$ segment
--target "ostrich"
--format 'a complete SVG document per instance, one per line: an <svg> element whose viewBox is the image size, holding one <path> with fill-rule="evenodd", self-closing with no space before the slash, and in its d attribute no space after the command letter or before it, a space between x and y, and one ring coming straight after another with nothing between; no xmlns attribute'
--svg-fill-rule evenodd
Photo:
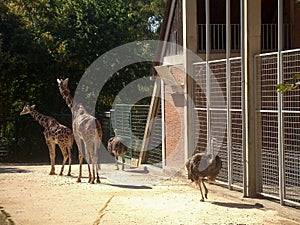
<svg viewBox="0 0 300 225"><path fill-rule="evenodd" d="M121 156L122 158L122 170L124 170L125 156L126 151L127 153L127 147L123 142L123 141L119 135L118 137L117 130L116 128L115 131L115 137L111 137L108 141L108 144L107 149L115 158L117 169L118 170L119 170L118 161L118 156Z"/></svg>
<svg viewBox="0 0 300 225"><path fill-rule="evenodd" d="M212 181L216 178L220 171L222 167L222 163L221 159L217 154L214 158L213 154L209 154L202 152L197 152L186 162L186 166L188 173L188 177L191 181L195 182L196 186L198 184L201 193L201 197L202 197L200 201L204 201L204 197L207 199L208 190L204 182L204 178L206 177L210 180ZM216 141L215 137L211 140L212 148L213 148ZM202 191L201 182L205 190L205 194L204 196Z"/></svg>

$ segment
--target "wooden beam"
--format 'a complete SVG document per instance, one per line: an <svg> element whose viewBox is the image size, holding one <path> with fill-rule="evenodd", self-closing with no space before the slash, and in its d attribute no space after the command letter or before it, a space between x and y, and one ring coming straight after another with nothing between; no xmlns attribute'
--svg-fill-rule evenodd
<svg viewBox="0 0 300 225"><path fill-rule="evenodd" d="M141 163L145 163L147 160L148 154L148 148L151 135L151 132L153 128L153 118L157 117L160 101L160 97L161 83L159 78L157 78L154 87L151 101L148 115L147 122L143 139L142 146L139 158L139 164L137 165L141 165Z"/></svg>

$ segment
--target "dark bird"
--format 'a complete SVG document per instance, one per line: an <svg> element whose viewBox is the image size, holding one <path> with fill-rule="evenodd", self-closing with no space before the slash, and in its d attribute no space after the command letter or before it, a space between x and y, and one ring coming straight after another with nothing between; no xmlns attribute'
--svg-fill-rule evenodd
<svg viewBox="0 0 300 225"><path fill-rule="evenodd" d="M122 142L124 142L120 136L118 136L117 131L117 129L115 129L115 136L110 138L108 141L107 149L109 153L113 155L115 158L117 169L119 169L118 162L118 156L121 156L122 160L122 170L124 170L125 156L126 151L127 153L127 146Z"/></svg>
<svg viewBox="0 0 300 225"><path fill-rule="evenodd" d="M208 190L204 182L204 178L206 177L213 182L219 173L222 167L222 162L221 158L217 155L213 158L213 154L209 154L202 152L196 152L186 163L186 168L188 172L188 179L189 179L197 185L199 186L201 194L202 197L200 201L204 201L204 197L207 199ZM205 193L203 197L203 195L202 189L201 184L201 182L205 190ZM213 142L216 140L214 139L211 141Z"/></svg>

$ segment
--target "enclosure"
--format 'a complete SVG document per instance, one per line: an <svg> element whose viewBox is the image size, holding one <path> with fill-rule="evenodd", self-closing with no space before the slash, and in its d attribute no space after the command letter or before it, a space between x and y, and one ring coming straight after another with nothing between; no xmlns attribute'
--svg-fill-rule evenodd
<svg viewBox="0 0 300 225"><path fill-rule="evenodd" d="M128 151L125 158L130 159L134 158L139 160L141 152L144 139L144 135L148 117L149 109L150 105L143 105L121 104L116 104L113 109L110 110L110 128L111 136L115 135L113 131L117 129L119 135L123 140L128 147ZM149 147L147 150L147 154L145 163L149 163L157 166L162 168L162 126L161 119L157 119L155 122L153 132L149 140ZM159 110L158 118L161 118L161 110Z"/></svg>
<svg viewBox="0 0 300 225"><path fill-rule="evenodd" d="M300 155L299 151L300 141L300 113L299 109L300 103L300 89L282 94L276 92L276 85L283 79L287 80L292 78L295 74L300 73L300 49L281 51L282 77L278 75L278 52L255 55L255 96L256 108L255 127L256 133L255 142L257 193L278 199L282 197L285 202L300 205ZM228 185L230 189L234 187L244 189L245 166L243 164L245 160L245 141L243 105L244 93L242 83L244 79L241 72L241 58L229 58L228 65L226 59L222 60L208 61L210 70L206 70L206 62L197 63L193 65L196 83L202 83L202 87L194 85L195 107L200 124L200 129L195 133L199 136L197 150L206 151L208 137L217 137L219 154L225 162L223 169L218 179ZM226 65L229 66L230 73L226 74ZM206 79L208 71L213 79ZM225 104L220 104L223 100Z"/></svg>

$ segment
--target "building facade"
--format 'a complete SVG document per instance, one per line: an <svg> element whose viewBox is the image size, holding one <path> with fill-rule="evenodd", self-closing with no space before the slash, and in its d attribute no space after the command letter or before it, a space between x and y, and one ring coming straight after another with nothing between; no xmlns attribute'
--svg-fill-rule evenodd
<svg viewBox="0 0 300 225"><path fill-rule="evenodd" d="M160 78L155 90L161 94L161 101L153 101L152 104L161 104L163 127L163 168L177 170L183 167L185 162L195 151L212 152L220 155L224 162L219 181L228 185L229 189L236 188L241 189L246 197L265 195L280 199L281 203L300 204L300 165L300 119L299 106L300 94L298 90L283 95L276 92L276 84L300 72L300 39L300 3L293 0L228 0L224 1L212 0L168 0L160 38L167 43L157 53L162 63L155 66L156 75ZM218 141L214 147L210 143L213 138Z"/></svg>

